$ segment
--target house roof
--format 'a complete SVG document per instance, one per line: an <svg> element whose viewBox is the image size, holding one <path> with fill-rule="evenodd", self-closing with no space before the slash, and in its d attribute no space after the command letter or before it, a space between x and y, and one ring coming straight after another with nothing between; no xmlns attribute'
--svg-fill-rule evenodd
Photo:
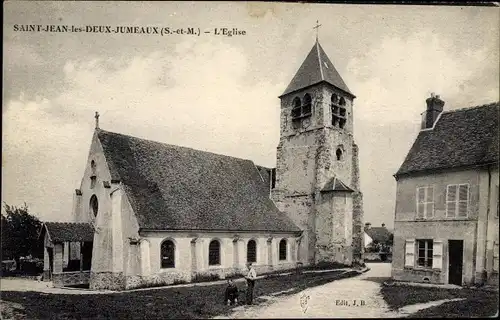
<svg viewBox="0 0 500 320"><path fill-rule="evenodd" d="M97 129L98 138L101 142L110 171L112 180L121 181L138 221L140 228L158 230L228 230L251 231L272 231L295 232L300 230L285 214L279 211L269 196L269 178L262 174L265 170L259 170L252 161L138 138Z"/></svg>
<svg viewBox="0 0 500 320"><path fill-rule="evenodd" d="M369 229L365 229L365 232L371 237L373 241L378 241L376 242L383 243L390 239L391 233L387 228L383 227L370 227Z"/></svg>
<svg viewBox="0 0 500 320"><path fill-rule="evenodd" d="M321 46L317 40L288 86L282 95L282 96L287 94L304 88L324 81L353 96L349 89Z"/></svg>
<svg viewBox="0 0 500 320"><path fill-rule="evenodd" d="M45 228L49 234L52 242L92 242L94 237L94 231L92 227L89 223L81 223L59 222L45 222L44 224Z"/></svg>
<svg viewBox="0 0 500 320"><path fill-rule="evenodd" d="M412 173L425 171L494 163L499 161L499 124L500 104L497 102L485 105L443 112L439 117L433 129L420 131L414 143L401 166L395 176Z"/></svg>
<svg viewBox="0 0 500 320"><path fill-rule="evenodd" d="M326 191L336 191L353 192L353 190L349 187L337 177L333 177L330 181L327 182L321 191L325 192Z"/></svg>

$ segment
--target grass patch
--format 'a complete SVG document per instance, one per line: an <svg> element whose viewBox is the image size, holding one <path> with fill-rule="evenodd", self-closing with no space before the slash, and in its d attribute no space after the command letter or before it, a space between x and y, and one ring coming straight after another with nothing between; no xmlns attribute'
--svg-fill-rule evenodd
<svg viewBox="0 0 500 320"><path fill-rule="evenodd" d="M445 299L463 298L467 299L462 301L449 302L436 307L425 309L411 315L413 317L487 317L495 315L498 309L498 293L479 290L463 289L447 289L420 287L401 286L394 286L390 287L382 287L381 293L384 299L392 310L396 310L402 307L409 305Z"/></svg>
<svg viewBox="0 0 500 320"><path fill-rule="evenodd" d="M131 292L126 292L106 294L47 294L36 292L26 292L6 291L2 292L1 300L22 305L24 309L16 309L16 318L41 319L71 319L94 318L135 319L142 318L169 319L182 318L186 319L201 318L206 318L229 313L234 306L226 306L223 301L226 284L217 285L169 288ZM257 280L253 297L256 297L295 288L294 290L285 294L291 294L309 287L313 287L353 275L349 274L341 275L341 272L327 272L327 273L294 275ZM245 285L237 283L240 293L239 304L244 303L245 291ZM262 302L255 299L256 304Z"/></svg>

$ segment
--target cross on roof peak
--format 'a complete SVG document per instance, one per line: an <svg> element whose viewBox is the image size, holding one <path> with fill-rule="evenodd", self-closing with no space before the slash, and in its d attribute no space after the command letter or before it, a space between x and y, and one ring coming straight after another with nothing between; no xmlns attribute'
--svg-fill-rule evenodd
<svg viewBox="0 0 500 320"><path fill-rule="evenodd" d="M318 39L319 27L323 25L319 24L319 19L318 21L317 19L316 24L313 28L314 29L316 29L316 41L318 41Z"/></svg>
<svg viewBox="0 0 500 320"><path fill-rule="evenodd" d="M99 129L99 116L100 116L98 112L96 110L95 115L95 128L98 129Z"/></svg>

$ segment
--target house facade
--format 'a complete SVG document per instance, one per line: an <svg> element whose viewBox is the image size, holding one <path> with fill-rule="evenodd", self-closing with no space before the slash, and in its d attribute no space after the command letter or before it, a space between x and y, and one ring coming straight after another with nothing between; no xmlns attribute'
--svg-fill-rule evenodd
<svg viewBox="0 0 500 320"><path fill-rule="evenodd" d="M397 182L392 271L392 276L395 280L444 284L468 285L479 284L498 284L498 251L499 177L498 160L499 128L498 123L500 108L498 103L449 111L443 111L444 102L437 96L432 96L426 100L427 108L423 115L422 129L400 168L395 176Z"/></svg>
<svg viewBox="0 0 500 320"><path fill-rule="evenodd" d="M100 129L96 112L96 126L80 187L74 191L73 223L46 223L42 234L45 250L45 274L58 286L89 284L91 289L121 290L154 285L170 284L208 279L220 279L244 273L246 262L252 262L259 273L295 268L298 262L307 265L325 261L345 263L362 262L362 195L359 189L358 150L353 137L353 96L317 41L281 98L281 131L276 170L257 166L251 161L143 139Z"/></svg>

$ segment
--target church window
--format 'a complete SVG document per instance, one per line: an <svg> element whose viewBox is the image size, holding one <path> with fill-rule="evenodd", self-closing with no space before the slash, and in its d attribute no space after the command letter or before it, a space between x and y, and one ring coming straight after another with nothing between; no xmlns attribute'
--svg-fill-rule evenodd
<svg viewBox="0 0 500 320"><path fill-rule="evenodd" d="M217 240L212 240L209 245L209 265L220 265L220 242Z"/></svg>
<svg viewBox="0 0 500 320"><path fill-rule="evenodd" d="M338 161L342 160L342 157L343 153L341 149L342 148L337 148L336 153L336 157Z"/></svg>
<svg viewBox="0 0 500 320"><path fill-rule="evenodd" d="M286 239L282 239L279 243L279 259L280 261L285 260L287 260L287 243Z"/></svg>
<svg viewBox="0 0 500 320"><path fill-rule="evenodd" d="M334 94L332 94L331 101L333 104L338 104L339 100L339 99L338 95Z"/></svg>
<svg viewBox="0 0 500 320"><path fill-rule="evenodd" d="M166 240L161 243L161 268L175 268L175 245L173 241L171 240Z"/></svg>
<svg viewBox="0 0 500 320"><path fill-rule="evenodd" d="M300 98L297 97L293 100L292 105L293 105L292 110L292 119L295 120L301 119L310 116L312 112L312 98L310 94L306 93L304 96L302 103L301 102Z"/></svg>
<svg viewBox="0 0 500 320"><path fill-rule="evenodd" d="M304 100L302 108L302 112L303 116L306 116L311 114L312 104L312 99L310 95L310 94L306 93L304 97Z"/></svg>
<svg viewBox="0 0 500 320"><path fill-rule="evenodd" d="M293 101L292 116L292 118L297 118L301 116L301 102L300 98L296 97Z"/></svg>
<svg viewBox="0 0 500 320"><path fill-rule="evenodd" d="M247 262L256 262L257 254L257 248L256 241L254 240L250 240L247 245Z"/></svg>
<svg viewBox="0 0 500 320"><path fill-rule="evenodd" d="M91 163L90 183L90 187L92 190L95 186L96 182L96 165L94 160L92 160Z"/></svg>
<svg viewBox="0 0 500 320"><path fill-rule="evenodd" d="M98 200L96 196L97 195L92 195L92 197L90 199L90 211L93 216L96 217L98 213Z"/></svg>
<svg viewBox="0 0 500 320"><path fill-rule="evenodd" d="M344 98L342 96L339 100L339 98L336 94L332 94L331 98L332 124L334 127L338 127L342 129L344 128L347 120L346 113L346 107L345 109L346 102Z"/></svg>
<svg viewBox="0 0 500 320"><path fill-rule="evenodd" d="M96 165L94 160L92 160L91 163L91 176L95 176L96 174Z"/></svg>

